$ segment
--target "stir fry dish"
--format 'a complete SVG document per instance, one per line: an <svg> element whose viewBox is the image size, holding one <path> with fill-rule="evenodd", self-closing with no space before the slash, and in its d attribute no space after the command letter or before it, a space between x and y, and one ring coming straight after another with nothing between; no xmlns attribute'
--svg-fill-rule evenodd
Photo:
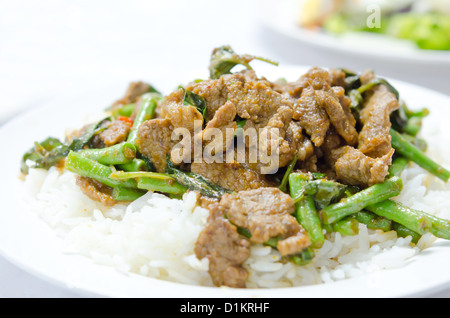
<svg viewBox="0 0 450 318"><path fill-rule="evenodd" d="M329 233L338 232L344 235L357 235L359 224L383 231L395 231L399 237L411 236L413 245L427 232L439 238L450 239L450 221L402 205L394 199L403 189L401 173L409 164L416 164L444 182L450 178L450 172L425 154L427 142L417 136L428 113L427 109L411 110L401 100L398 91L386 80L369 71L359 74L346 69L329 69L313 67L293 81L282 79L271 81L258 75L249 64L255 59L277 65L273 60L245 54L238 54L229 46L214 48L211 55L208 78L182 85L165 95L149 84L142 82L131 82L125 95L108 108L103 119L80 128L62 140L52 137L36 143L23 157L21 171L25 175L32 169L49 169L53 167L76 174L76 183L87 196L107 206L134 201L150 191L160 193L177 201L187 192L197 192L201 206L210 210L207 224L198 237L195 249L197 259L209 259L209 273L214 285L245 288L249 272L241 265L249 258L251 244L263 244L277 250L285 261L301 266L314 261L315 251L323 245Z"/></svg>

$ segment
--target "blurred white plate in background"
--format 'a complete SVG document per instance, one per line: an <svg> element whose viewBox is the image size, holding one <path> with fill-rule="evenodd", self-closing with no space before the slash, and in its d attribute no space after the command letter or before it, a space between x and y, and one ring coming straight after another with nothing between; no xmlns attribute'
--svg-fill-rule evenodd
<svg viewBox="0 0 450 318"><path fill-rule="evenodd" d="M259 8L262 22L270 28L299 42L326 50L331 51L337 51L351 55L370 57L378 60L393 61L400 63L410 63L428 65L450 65L450 52L425 50L420 49L408 41L390 38L389 37L376 34L357 32L353 32L341 37L330 35L323 32L310 31L303 28L298 25L298 19L300 15L301 5L301 0L262 0Z"/></svg>

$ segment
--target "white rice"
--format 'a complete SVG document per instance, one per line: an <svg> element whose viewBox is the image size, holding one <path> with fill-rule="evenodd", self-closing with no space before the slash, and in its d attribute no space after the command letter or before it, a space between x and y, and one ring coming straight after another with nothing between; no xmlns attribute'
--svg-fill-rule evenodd
<svg viewBox="0 0 450 318"><path fill-rule="evenodd" d="M196 205L198 196L192 192L184 195L183 200L170 199L160 194L150 192L129 205L119 205L107 208L85 196L75 183L73 174L69 172L60 173L56 168L49 171L32 169L23 184L25 196L22 201L55 231L65 242L65 252L82 254L101 264L113 266L119 270L186 284L213 286L208 273L208 261L196 259L194 248L198 235L206 223L208 211ZM410 245L411 238L398 238L393 231L385 233L368 229L361 224L357 236L342 236L338 233L329 234L323 247L317 250L314 261L306 266L297 266L292 263L282 262L278 252L269 247L253 245L251 255L245 265L250 273L247 286L251 288L267 288L321 284L369 274L385 269L402 267L418 253L432 244L435 239L431 234L424 235L416 245ZM413 164L400 175L404 182L404 189L396 199L410 207L425 211L440 217L450 219L450 185L429 174L421 168ZM450 164L447 154L440 152L443 144L450 144L447 135L428 130L434 137L427 139L431 156L448 168Z"/></svg>

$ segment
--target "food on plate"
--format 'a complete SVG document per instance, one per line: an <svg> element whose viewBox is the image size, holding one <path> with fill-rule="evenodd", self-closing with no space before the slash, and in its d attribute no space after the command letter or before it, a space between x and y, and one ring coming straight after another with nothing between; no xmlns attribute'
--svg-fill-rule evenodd
<svg viewBox="0 0 450 318"><path fill-rule="evenodd" d="M373 0L304 0L302 6L299 21L300 26L310 29L318 29L334 35L340 35L352 32L370 32L394 38L408 40L415 44L418 48L426 50L450 50L450 3L445 0L409 0L395 1Z"/></svg>
<svg viewBox="0 0 450 318"><path fill-rule="evenodd" d="M411 110L400 98L399 92L386 80L369 71L358 74L348 70L313 67L293 80L282 79L270 80L257 74L250 64L254 59L277 65L274 61L250 55L239 55L229 46L221 46L212 51L208 78L194 80L166 94L143 82L131 82L125 95L110 106L100 118L68 133L63 140L53 137L37 142L24 154L21 165L29 208L34 210L66 239L70 248L99 262L143 275L189 284L243 288L279 287L321 283L335 279L363 274L376 256L390 250L396 266L428 246L436 239L450 239L450 221L443 215L422 211L404 204L398 197L410 195L418 185L412 184L405 173L414 169L435 179L429 182L447 184L450 171L426 154L427 142L420 134L423 121L429 113L427 109Z"/></svg>

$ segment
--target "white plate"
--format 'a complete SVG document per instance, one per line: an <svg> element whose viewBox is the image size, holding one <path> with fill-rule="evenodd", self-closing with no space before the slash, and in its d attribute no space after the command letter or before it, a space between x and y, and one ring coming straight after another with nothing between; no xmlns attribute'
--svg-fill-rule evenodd
<svg viewBox="0 0 450 318"><path fill-rule="evenodd" d="M300 4L301 0L264 0L259 7L262 22L272 29L301 43L330 51L336 51L352 56L362 56L385 61L394 61L398 63L429 65L450 65L450 52L444 51L421 50L409 41L397 39L392 39L386 36L374 34L357 32L350 33L345 36L339 37L320 32L310 31L300 27L297 23L301 8Z"/></svg>
<svg viewBox="0 0 450 318"><path fill-rule="evenodd" d="M31 111L8 123L0 129L1 150L0 165L2 169L0 188L2 207L0 211L0 253L16 265L44 279L89 296L118 297L202 297L267 297L271 298L310 297L393 297L422 296L439 291L450 286L450 272L447 267L450 262L450 241L439 240L431 247L417 256L404 268L380 271L369 275L328 284L282 289L239 289L198 287L173 283L132 274L121 273L112 268L95 264L85 257L77 255L69 255L62 253L62 240L32 212L19 209L15 198L14 185L18 184L19 161L23 153L30 148L33 142L51 135L59 136L68 128L78 127L87 114L100 111L125 90L121 86L102 89L96 92L60 100ZM444 127L450 115L450 97L409 84L397 81L391 81L399 90L402 97L413 107L422 107L426 105L431 109L431 115ZM259 75L263 75L271 79L282 77L293 80L306 71L306 67L280 67L262 66L257 68ZM202 78L206 73L197 73L188 79ZM181 83L178 79L170 89ZM150 80L157 85L157 80Z"/></svg>

